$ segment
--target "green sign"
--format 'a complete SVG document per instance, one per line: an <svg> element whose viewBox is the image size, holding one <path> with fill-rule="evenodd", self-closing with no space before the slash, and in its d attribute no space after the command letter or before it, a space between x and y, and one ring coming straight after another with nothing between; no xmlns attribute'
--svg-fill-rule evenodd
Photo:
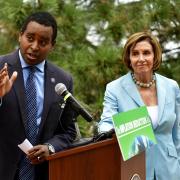
<svg viewBox="0 0 180 180"><path fill-rule="evenodd" d="M125 112L119 113L113 116L113 122L117 138L121 151L124 161L125 161L136 155L155 144L157 144L154 134L150 118L146 107L145 106Z"/></svg>

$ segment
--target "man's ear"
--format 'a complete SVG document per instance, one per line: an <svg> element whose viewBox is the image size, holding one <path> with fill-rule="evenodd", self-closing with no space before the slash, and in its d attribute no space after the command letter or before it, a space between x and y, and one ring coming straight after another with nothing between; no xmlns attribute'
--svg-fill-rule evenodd
<svg viewBox="0 0 180 180"><path fill-rule="evenodd" d="M19 34L18 41L20 42L21 41L21 37L23 33L21 31Z"/></svg>
<svg viewBox="0 0 180 180"><path fill-rule="evenodd" d="M53 41L52 44L53 49L56 43L56 41Z"/></svg>
<svg viewBox="0 0 180 180"><path fill-rule="evenodd" d="M53 41L52 44L51 51L54 50L56 43L56 41Z"/></svg>

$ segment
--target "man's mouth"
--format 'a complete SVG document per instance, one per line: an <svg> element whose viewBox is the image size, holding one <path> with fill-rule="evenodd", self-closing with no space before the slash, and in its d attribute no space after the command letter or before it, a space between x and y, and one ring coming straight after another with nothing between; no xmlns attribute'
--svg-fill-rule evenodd
<svg viewBox="0 0 180 180"><path fill-rule="evenodd" d="M38 56L35 54L31 53L27 53L28 60L29 59L37 59Z"/></svg>

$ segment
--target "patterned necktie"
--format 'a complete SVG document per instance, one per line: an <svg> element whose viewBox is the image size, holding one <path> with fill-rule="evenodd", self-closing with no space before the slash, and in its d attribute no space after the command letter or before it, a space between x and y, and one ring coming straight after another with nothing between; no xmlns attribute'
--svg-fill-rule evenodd
<svg viewBox="0 0 180 180"><path fill-rule="evenodd" d="M30 66L29 68L28 66L29 74L29 75L26 82L25 94L26 96L26 103L27 117L26 132L28 140L34 145L36 144L36 138L38 129L37 122L37 111L38 113L37 104L37 93L35 81L35 75L36 67Z"/></svg>
<svg viewBox="0 0 180 180"><path fill-rule="evenodd" d="M34 145L36 144L36 138L38 129L37 122L37 94L35 80L35 75L36 67L31 66L29 67L28 68L29 74L26 83L25 91L26 101L26 112L27 116L26 123L26 135L28 140ZM30 161L26 158L25 154L22 159L20 164L19 175L19 180L34 180L34 168L32 164L30 164Z"/></svg>

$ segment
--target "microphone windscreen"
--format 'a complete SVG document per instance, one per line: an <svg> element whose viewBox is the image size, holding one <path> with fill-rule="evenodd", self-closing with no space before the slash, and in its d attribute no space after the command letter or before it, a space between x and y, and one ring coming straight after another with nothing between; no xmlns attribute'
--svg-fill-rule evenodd
<svg viewBox="0 0 180 180"><path fill-rule="evenodd" d="M57 83L55 87L55 91L58 95L62 95L64 91L65 92L67 90L66 86L62 83L58 83L58 85Z"/></svg>

